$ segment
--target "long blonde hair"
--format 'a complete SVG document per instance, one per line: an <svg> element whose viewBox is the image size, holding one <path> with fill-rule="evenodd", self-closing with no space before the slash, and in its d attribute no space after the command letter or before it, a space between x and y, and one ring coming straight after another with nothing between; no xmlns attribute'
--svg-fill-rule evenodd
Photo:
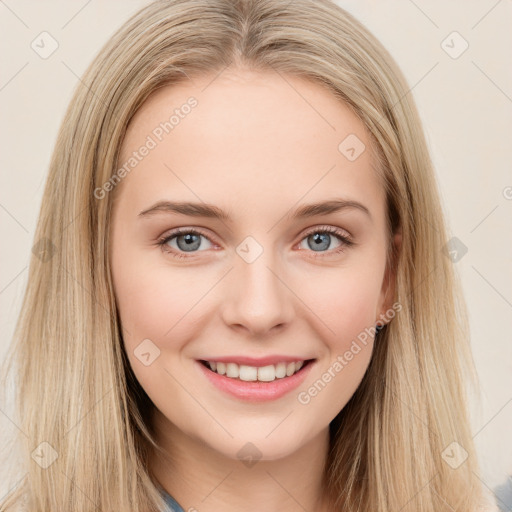
<svg viewBox="0 0 512 512"><path fill-rule="evenodd" d="M114 298L108 251L112 193L99 200L94 193L115 173L121 144L131 118L152 92L164 85L182 82L194 74L219 73L230 65L303 77L327 87L364 122L370 134L387 199L389 236L402 229L401 253L389 249L388 264L396 268L396 299L402 306L400 313L377 335L373 356L363 381L347 405L330 424L331 446L325 472L326 486L338 510L383 512L393 510L428 512L476 510L481 496L476 458L468 420L465 382L476 378L470 353L467 315L458 279L446 249L448 237L433 168L418 114L406 80L386 50L354 17L329 0L156 0L137 12L112 36L83 75L65 115L53 153L34 241L40 249L31 258L28 283L8 362L15 379L19 444L22 456L21 481L0 508L11 511L24 503L31 512L54 510L151 511L162 509L163 503L148 468L148 458L156 445L148 419L151 403L133 375L122 346L122 334ZM454 452L469 455L458 467L448 463ZM47 463L36 464L38 456Z"/></svg>

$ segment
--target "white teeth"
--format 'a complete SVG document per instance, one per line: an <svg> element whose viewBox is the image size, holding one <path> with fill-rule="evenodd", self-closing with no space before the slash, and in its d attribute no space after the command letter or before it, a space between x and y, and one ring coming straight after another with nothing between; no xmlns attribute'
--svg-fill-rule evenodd
<svg viewBox="0 0 512 512"><path fill-rule="evenodd" d="M258 381L262 381L269 382L275 380L276 376L276 370L274 365L270 365L266 366L257 368Z"/></svg>
<svg viewBox="0 0 512 512"><path fill-rule="evenodd" d="M247 381L254 381L258 380L259 369L257 368L244 365L240 365L239 376L240 380Z"/></svg>
<svg viewBox="0 0 512 512"><path fill-rule="evenodd" d="M226 376L229 377L234 378L238 378L239 376L239 367L240 366L235 363L227 363L226 366Z"/></svg>
<svg viewBox="0 0 512 512"><path fill-rule="evenodd" d="M276 378L284 378L286 375L286 363L278 363L276 366L275 374Z"/></svg>
<svg viewBox="0 0 512 512"><path fill-rule="evenodd" d="M255 367L244 365L239 365L235 363L227 363L208 361L207 363L211 370L221 375L232 378L238 378L244 381L255 381L270 382L278 378L278 379L291 376L303 367L305 361L292 362L288 363L282 362L275 365L269 365L262 367Z"/></svg>

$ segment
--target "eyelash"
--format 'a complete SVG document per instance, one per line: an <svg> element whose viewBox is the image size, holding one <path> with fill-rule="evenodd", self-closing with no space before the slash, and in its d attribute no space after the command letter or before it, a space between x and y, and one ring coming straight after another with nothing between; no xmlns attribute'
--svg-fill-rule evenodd
<svg viewBox="0 0 512 512"><path fill-rule="evenodd" d="M344 233L340 229L329 226L323 226L319 228L314 228L305 233L300 241L312 234L317 233L326 233L335 235L342 243L339 248L328 251L322 251L317 254L314 254L313 258L321 257L325 257L321 254L339 254L355 244L350 238L343 234ZM184 234L193 234L202 236L213 243L205 233L195 228L177 228L169 234L159 239L157 243L162 249L173 257L179 259L188 258L191 256L187 256L182 252L177 252L173 249L167 248L166 245L169 241L178 236ZM308 251L314 253L316 251Z"/></svg>

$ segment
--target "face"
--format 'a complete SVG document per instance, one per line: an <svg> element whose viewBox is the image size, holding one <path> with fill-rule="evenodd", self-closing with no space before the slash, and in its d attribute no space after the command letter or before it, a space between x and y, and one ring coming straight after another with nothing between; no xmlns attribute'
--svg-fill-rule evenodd
<svg viewBox="0 0 512 512"><path fill-rule="evenodd" d="M360 341L390 307L392 277L386 270L386 208L384 191L372 166L370 140L361 121L343 104L320 85L298 78L230 69L219 76L205 76L157 90L138 111L127 129L118 168L131 161L131 168L116 187L112 215L110 253L113 281L122 327L124 346L136 377L156 407L155 421L164 429L174 430L233 460L247 441L255 444L263 459L276 459L292 453L324 431L354 393L369 364L374 342L372 334ZM262 382L234 378L239 365L227 365L228 376L215 374L200 361L229 362L242 363L243 378L262 378ZM283 367L290 372L290 361L309 361L295 375L282 377ZM174 203L194 203L198 206L178 206ZM315 203L324 207L304 209Z"/></svg>

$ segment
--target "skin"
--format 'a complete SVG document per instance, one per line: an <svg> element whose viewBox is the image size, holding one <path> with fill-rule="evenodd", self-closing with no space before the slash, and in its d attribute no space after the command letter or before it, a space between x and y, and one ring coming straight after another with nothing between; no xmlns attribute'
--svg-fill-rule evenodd
<svg viewBox="0 0 512 512"><path fill-rule="evenodd" d="M351 345L361 331L374 325L392 305L395 277L386 267L386 208L384 191L371 164L370 140L362 122L324 87L299 78L232 68L219 75L203 76L158 90L146 100L130 123L122 148L119 165L144 143L148 134L193 95L199 104L117 185L112 213L110 257L115 294L122 324L124 345L135 375L156 407L152 419L157 438L170 457L153 456L150 465L156 481L187 510L216 511L294 511L332 510L322 489L322 474L328 450L329 424L354 394L370 362L374 338L307 404L298 403L297 394L309 388ZM223 394L198 371L196 360L234 354L253 355L284 354L318 359L303 385L277 400L251 404ZM233 222L166 212L140 217L139 213L160 200L208 202L230 213ZM355 208L296 220L286 215L299 206L335 198L355 200L369 208L370 216ZM191 252L184 251L176 238L167 243L168 253L156 241L178 228L199 228L208 236ZM309 229L331 226L350 236L356 244L336 254L342 242L331 234L316 252ZM337 148L348 134L356 134L367 148L355 161L349 161ZM235 250L248 235L255 239L264 252L249 264ZM160 349L160 355L147 367L133 353L144 338ZM249 468L236 453L250 441L262 456ZM185 259L174 258L171 252L185 254Z"/></svg>

